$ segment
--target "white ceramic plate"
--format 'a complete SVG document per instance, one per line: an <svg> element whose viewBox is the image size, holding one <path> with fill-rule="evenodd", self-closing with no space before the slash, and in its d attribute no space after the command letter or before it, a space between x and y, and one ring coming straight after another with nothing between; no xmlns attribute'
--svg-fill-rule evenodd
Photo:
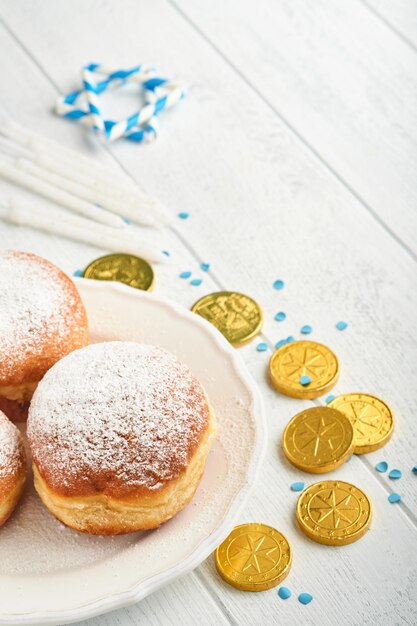
<svg viewBox="0 0 417 626"><path fill-rule="evenodd" d="M28 488L21 504L8 522L0 531L0 624L63 624L87 618L140 600L158 588L199 565L228 534L255 478L263 453L266 437L266 428L260 394L238 354L215 328L198 316L165 299L114 283L80 280L77 284L88 311L92 341L115 340L130 340L155 344L169 350L188 365L203 383L218 418L219 433L210 455L202 482L193 500L180 514L155 531L108 538L83 535L64 527L49 514L36 495L32 486Z"/></svg>

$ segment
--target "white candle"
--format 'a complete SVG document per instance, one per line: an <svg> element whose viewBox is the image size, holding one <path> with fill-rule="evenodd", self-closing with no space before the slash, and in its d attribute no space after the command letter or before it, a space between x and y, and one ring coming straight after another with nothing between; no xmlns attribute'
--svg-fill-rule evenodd
<svg viewBox="0 0 417 626"><path fill-rule="evenodd" d="M115 252L123 252L133 254L155 263L166 261L166 257L159 251L137 240L134 234L112 228L75 215L67 214L63 217L61 212L54 209L49 210L31 203L14 200L0 203L0 218L10 223L28 226L43 231L86 243Z"/></svg>
<svg viewBox="0 0 417 626"><path fill-rule="evenodd" d="M30 157L32 153L29 149L13 141L2 136L0 136L0 152L8 155L13 157L20 156Z"/></svg>
<svg viewBox="0 0 417 626"><path fill-rule="evenodd" d="M137 214L136 209L141 213L144 211L150 211L158 218L161 223L169 223L170 217L164 207L154 198L139 190L132 191L130 188L125 188L116 183L107 176L106 179L96 175L93 162L91 168L87 171L76 170L67 162L59 158L52 158L43 150L38 150L33 158L35 163L54 173L58 174L72 180L77 183L98 192L103 193L111 198L118 203L119 207L118 213L136 222ZM126 212L123 213L120 205L126 208Z"/></svg>
<svg viewBox="0 0 417 626"><path fill-rule="evenodd" d="M26 159L18 159L16 162L19 168L35 177L43 180L66 192L100 206L120 216L132 211L131 207L124 209L123 200L119 201L115 200L110 194L106 195L103 190L101 191L86 187L65 177L51 172ZM158 222L153 214L144 210L134 209L135 222L146 225L154 225Z"/></svg>
<svg viewBox="0 0 417 626"><path fill-rule="evenodd" d="M16 150L10 153L28 157L36 164L50 171L108 196L124 206L125 211L116 211L120 215L142 224L140 217L144 211L152 212L162 224L171 223L171 218L168 212L158 201L139 189L137 185L127 176L122 178L116 169L112 170L92 159L79 154L37 134L6 118L1 113L0 134L6 135L10 139L3 139L11 150L15 145Z"/></svg>
<svg viewBox="0 0 417 626"><path fill-rule="evenodd" d="M13 164L0 161L0 177L1 177L19 186L31 191L75 212L102 223L119 228L127 226L122 218L110 212L84 200L77 198L70 194L57 188L50 184L42 181L27 173L18 170Z"/></svg>
<svg viewBox="0 0 417 626"><path fill-rule="evenodd" d="M73 162L77 167L86 169L90 168L93 162L96 169L111 178L118 179L121 184L129 184L130 181L123 176L116 170L99 162L86 157L74 150L65 147L37 133L22 126L6 117L2 116L0 128L1 128L1 133L21 144L27 146L31 144L40 148L59 155L64 158Z"/></svg>

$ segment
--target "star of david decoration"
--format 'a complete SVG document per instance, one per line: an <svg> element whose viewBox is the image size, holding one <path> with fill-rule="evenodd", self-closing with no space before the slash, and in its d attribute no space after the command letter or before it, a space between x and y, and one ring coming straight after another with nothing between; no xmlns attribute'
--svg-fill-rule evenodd
<svg viewBox="0 0 417 626"><path fill-rule="evenodd" d="M55 111L60 116L83 123L111 142L122 137L136 142L151 141L156 138L159 132L159 126L158 117L160 112L173 106L184 97L184 90L179 84L157 75L154 69L147 65L140 65L127 69L116 69L99 64L90 64L82 69L83 88L60 97L56 102ZM143 93L144 105L130 116L121 120L104 119L102 114L99 96L108 89L117 89L129 82L137 84Z"/></svg>

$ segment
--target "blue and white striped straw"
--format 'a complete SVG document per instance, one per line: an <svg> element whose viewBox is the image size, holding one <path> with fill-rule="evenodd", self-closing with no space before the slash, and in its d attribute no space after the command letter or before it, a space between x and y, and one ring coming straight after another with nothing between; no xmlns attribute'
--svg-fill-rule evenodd
<svg viewBox="0 0 417 626"><path fill-rule="evenodd" d="M56 104L56 111L58 115L81 122L101 133L110 141L123 137L135 142L152 141L159 134L159 127L157 117L161 111L171 107L184 97L184 91L179 84L158 76L153 68L148 65L139 65L129 69L117 69L99 64L89 64L83 70L83 79L84 89L73 92L59 98ZM141 85L144 93L145 105L142 109L122 121L104 120L101 114L98 95L106 90L119 87L128 82L134 82ZM105 76L102 80L96 81L94 74ZM80 103L86 99L86 108Z"/></svg>
<svg viewBox="0 0 417 626"><path fill-rule="evenodd" d="M94 130L97 131L103 132L105 127L104 122L99 107L99 101L96 90L96 86L93 74L89 69L85 68L82 71L82 76L84 88L91 120L91 124Z"/></svg>
<svg viewBox="0 0 417 626"><path fill-rule="evenodd" d="M150 120L156 117L161 111L170 107L177 103L183 96L182 89L176 83L171 83L166 94L159 97L155 97L151 102L147 97L147 102L142 109L126 119L120 122L106 123L106 135L109 140L113 141L123 136L129 135L132 128L137 127L143 127L150 122ZM156 79L150 79L150 81L143 83L146 93L154 94L155 87L149 89L148 84L153 83ZM166 88L168 81L165 79L158 79L158 86L164 84Z"/></svg>

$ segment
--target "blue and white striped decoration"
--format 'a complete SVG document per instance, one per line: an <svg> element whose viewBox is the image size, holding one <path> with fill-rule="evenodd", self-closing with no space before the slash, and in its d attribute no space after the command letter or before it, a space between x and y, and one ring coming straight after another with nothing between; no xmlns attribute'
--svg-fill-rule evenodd
<svg viewBox="0 0 417 626"><path fill-rule="evenodd" d="M99 109L99 101L93 74L88 68L84 68L82 75L84 88L93 128L96 131L103 131L105 127L104 122Z"/></svg>
<svg viewBox="0 0 417 626"><path fill-rule="evenodd" d="M63 117L80 122L92 128L96 132L104 135L107 140L112 141L122 137L137 142L152 141L158 136L159 132L158 116L160 112L173 106L185 96L184 91L180 84L158 76L153 68L148 65L138 65L129 69L116 69L100 64L91 63L82 69L83 88L58 98L55 109L56 113ZM101 113L99 95L108 89L115 89L128 82L137 83L143 91L145 104L141 109L122 121L104 119Z"/></svg>

